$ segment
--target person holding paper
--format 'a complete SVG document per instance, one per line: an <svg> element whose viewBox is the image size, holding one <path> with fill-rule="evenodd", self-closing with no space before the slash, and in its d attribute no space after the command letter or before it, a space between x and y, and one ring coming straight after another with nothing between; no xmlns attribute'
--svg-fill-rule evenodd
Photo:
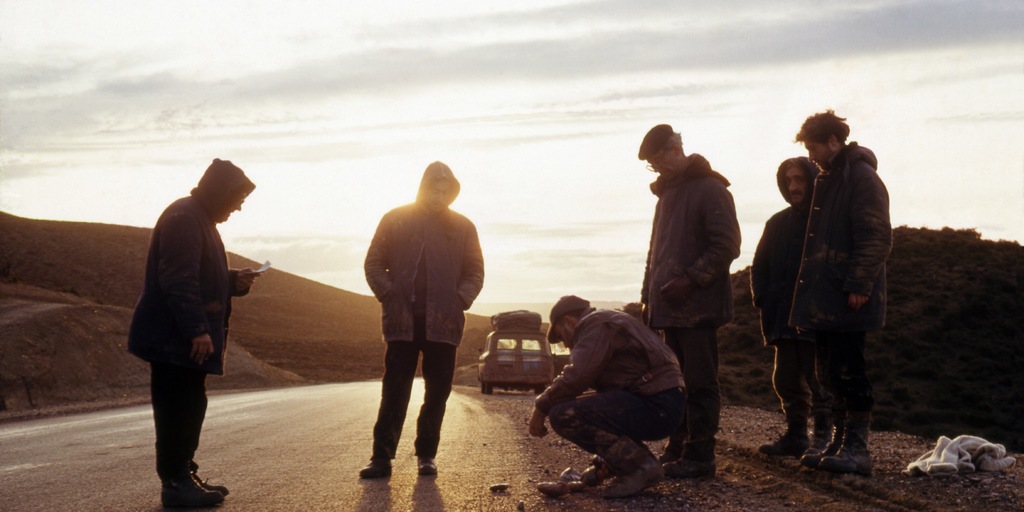
<svg viewBox="0 0 1024 512"><path fill-rule="evenodd" d="M215 158L189 196L175 201L165 209L156 224L151 237L142 292L136 305L129 330L128 351L150 363L152 403L156 430L156 470L162 482L161 501L165 507L207 507L223 502L228 488L209 484L197 476L198 465L194 461L207 406L205 379L208 374L223 375L231 297L246 295L259 273L249 269L229 269L223 244L216 225L227 220L233 212L241 210L242 204L255 187L240 168L225 160Z"/></svg>

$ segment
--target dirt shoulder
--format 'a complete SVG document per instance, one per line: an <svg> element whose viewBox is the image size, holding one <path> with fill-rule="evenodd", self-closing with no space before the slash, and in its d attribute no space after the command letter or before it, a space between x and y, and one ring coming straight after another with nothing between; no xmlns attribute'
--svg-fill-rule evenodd
<svg viewBox="0 0 1024 512"><path fill-rule="evenodd" d="M715 479L667 480L634 497L620 500L605 500L594 490L576 493L560 499L543 498L539 503L543 510L716 511L733 512L755 510L770 511L816 510L833 512L846 511L917 511L1024 510L1024 457L1013 453L1018 463L1001 474L980 472L967 475L936 478L907 476L902 473L906 466L934 447L936 441L894 432L872 432L871 445L874 467L873 476L834 475L802 468L794 458L770 458L759 453L756 447L779 436L784 429L781 415L756 409L726 406L723 410L718 448L718 473ZM580 471L588 464L590 455L553 434L541 439L527 438L523 448L535 457L532 482L556 480L564 468L572 467ZM494 395L481 400L490 413L506 415L525 429L534 398L527 394L508 394L496 391ZM652 452L660 453L660 443L651 443ZM460 385L460 390L467 393L480 392Z"/></svg>

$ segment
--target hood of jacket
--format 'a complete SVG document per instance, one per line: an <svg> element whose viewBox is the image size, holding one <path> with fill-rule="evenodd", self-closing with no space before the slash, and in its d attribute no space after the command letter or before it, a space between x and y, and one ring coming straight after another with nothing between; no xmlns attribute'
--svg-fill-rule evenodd
<svg viewBox="0 0 1024 512"><path fill-rule="evenodd" d="M852 167L858 162L863 162L867 164L874 170L878 171L878 160L874 153L869 149L860 145L856 142L850 142L841 149L831 160L827 172L837 169L841 169L847 165Z"/></svg>
<svg viewBox="0 0 1024 512"><path fill-rule="evenodd" d="M805 194L809 205L815 179L821 170L808 157L794 157L786 160L779 166L776 177L779 190L784 199L792 206L795 206L790 198L788 190L788 183L786 182L785 173L790 167L797 167L804 171L808 188Z"/></svg>
<svg viewBox="0 0 1024 512"><path fill-rule="evenodd" d="M425 202L429 187L438 182L445 181L451 184L450 193L445 206L450 206L459 195L461 188L460 182L455 177L450 168L442 162L436 161L427 166L423 174L417 194L416 202L421 204Z"/></svg>
<svg viewBox="0 0 1024 512"><path fill-rule="evenodd" d="M680 173L665 174L661 174L650 186L652 193L659 197L666 191L689 181L707 177L711 177L720 181L727 187L731 184L724 176L712 169L710 164L706 158L699 154L694 153L689 156L689 163L684 171Z"/></svg>
<svg viewBox="0 0 1024 512"><path fill-rule="evenodd" d="M203 175L198 184L191 192L191 196L197 199L212 218L217 218L224 212L230 213L238 198L247 196L255 189L255 185L247 178L242 170L227 160L214 159Z"/></svg>

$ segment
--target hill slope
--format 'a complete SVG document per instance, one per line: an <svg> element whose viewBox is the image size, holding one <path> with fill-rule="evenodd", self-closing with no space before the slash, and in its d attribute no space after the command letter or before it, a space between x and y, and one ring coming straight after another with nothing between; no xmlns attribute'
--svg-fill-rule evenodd
<svg viewBox="0 0 1024 512"><path fill-rule="evenodd" d="M131 311L141 289L151 229L101 224L31 220L0 212L0 375L0 405L16 408L145 392L148 385L148 367L124 351ZM383 348L379 324L380 307L374 298L341 290L272 268L258 281L252 294L234 302L227 376L210 380L211 387L268 387L302 381L338 381L378 378L382 372ZM460 365L475 362L480 341L460 349ZM466 324L478 338L489 324L487 318L471 315ZM235 267L256 266L251 260L229 253L229 263ZM84 371L83 366L95 367L96 371ZM260 367L263 376L253 374Z"/></svg>
<svg viewBox="0 0 1024 512"><path fill-rule="evenodd" d="M1024 445L1024 382L1018 377L1024 364L1024 250L1018 243L985 241L974 230L935 230L901 227L894 230L894 248L888 264L888 308L886 328L868 335L866 353L876 401L872 428L879 430L896 430L931 438L973 433L1020 451ZM721 377L723 392L728 403L774 409L779 407L771 386L773 350L763 346L756 311L750 302L749 267L733 274L736 319L720 331Z"/></svg>
<svg viewBox="0 0 1024 512"><path fill-rule="evenodd" d="M970 433L1019 449L1024 448L1024 383L1017 376L1024 362L1024 251L1017 243L984 241L972 230L934 230L899 227L894 232L894 250L888 267L889 301L887 328L869 335L867 352L877 403L873 426L879 430L897 430L932 438ZM141 285L150 229L96 224L30 220L0 213L0 398L7 397L8 408L28 405L26 390L36 389L35 403L101 397L129 388L138 390L148 382L144 366L122 350L129 316ZM233 348L226 379L211 379L213 385L234 386L239 373L266 374L263 380L246 378L239 386L275 385L294 381L295 375L311 381L340 381L380 378L384 345L380 341L379 306L373 298L341 290L272 268L258 283L252 294L235 302L232 337ZM736 320L720 330L721 378L725 403L778 410L778 402L771 388L772 351L762 345L757 314L749 300L749 268L733 274ZM460 367L474 364L490 326L487 318L469 314L464 341L457 356ZM230 253L232 266L255 265L252 261ZM65 390L90 389L90 397ZM66 352L80 355L62 360Z"/></svg>

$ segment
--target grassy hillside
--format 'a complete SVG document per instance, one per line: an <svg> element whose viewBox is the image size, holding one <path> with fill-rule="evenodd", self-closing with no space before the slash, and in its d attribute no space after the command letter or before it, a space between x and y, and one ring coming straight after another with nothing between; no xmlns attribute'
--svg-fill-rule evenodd
<svg viewBox="0 0 1024 512"><path fill-rule="evenodd" d="M1024 358L1024 250L1018 243L985 241L974 230L933 230L901 227L894 230L894 247L888 266L888 312L886 329L869 334L866 352L877 404L872 423L878 430L898 430L930 438L971 434L1008 445L1017 450L1024 448L1024 382L1019 378ZM721 377L724 396L729 403L779 409L770 384L773 352L762 344L756 311L749 300L749 268L733 274L736 320L721 331Z"/></svg>

